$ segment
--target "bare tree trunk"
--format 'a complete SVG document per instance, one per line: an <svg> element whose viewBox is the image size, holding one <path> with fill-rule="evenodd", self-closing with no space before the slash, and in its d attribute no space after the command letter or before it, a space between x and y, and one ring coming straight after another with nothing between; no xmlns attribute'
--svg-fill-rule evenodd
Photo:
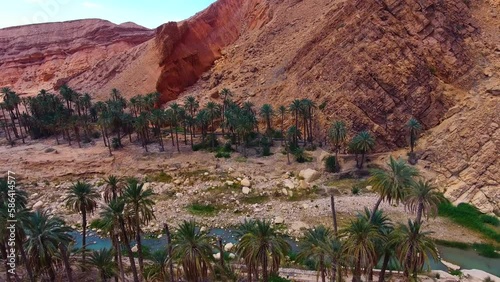
<svg viewBox="0 0 500 282"><path fill-rule="evenodd" d="M221 237L218 237L218 245L220 252L220 261L222 269L224 269L224 248L223 244L222 239Z"/></svg>
<svg viewBox="0 0 500 282"><path fill-rule="evenodd" d="M335 206L335 201L333 193L330 198L331 202L331 206L333 222L334 232L335 236L337 236L338 235L337 220Z"/></svg>
<svg viewBox="0 0 500 282"><path fill-rule="evenodd" d="M69 262L69 254L68 254L66 246L64 244L60 243L59 246L65 267L67 278L69 282L73 282L72 272L70 263Z"/></svg>
<svg viewBox="0 0 500 282"><path fill-rule="evenodd" d="M167 242L168 253L169 259L169 266L170 278L170 282L174 282L175 278L174 276L174 272L172 258L172 248L171 237L168 225L166 224L164 224L164 228L166 232Z"/></svg>

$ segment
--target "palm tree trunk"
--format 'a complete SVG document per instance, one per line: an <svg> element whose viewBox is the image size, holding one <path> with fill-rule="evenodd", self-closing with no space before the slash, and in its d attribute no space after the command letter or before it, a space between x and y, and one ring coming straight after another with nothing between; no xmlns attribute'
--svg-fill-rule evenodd
<svg viewBox="0 0 500 282"><path fill-rule="evenodd" d="M113 255L114 255L114 257L115 263L120 264L119 258L118 255L118 245L116 237L110 231L110 237L112 245L112 249L113 247L115 251ZM118 276L116 275L114 275L114 278L115 282L118 282ZM120 271L121 274L121 267L119 267Z"/></svg>
<svg viewBox="0 0 500 282"><path fill-rule="evenodd" d="M16 236L16 243L19 248L23 262L24 262L26 269L30 282L35 282L32 269L29 261L28 260L23 244L21 240L20 241L20 236Z"/></svg>
<svg viewBox="0 0 500 282"><path fill-rule="evenodd" d="M337 220L336 214L335 205L334 195L332 194L330 198L331 202L331 206L333 222L334 232L335 236L337 236L338 235Z"/></svg>
<svg viewBox="0 0 500 282"><path fill-rule="evenodd" d="M18 106L16 104L16 112L19 126L19 130L20 134L23 144L25 144L25 141L24 136L22 130L22 126L21 117L20 115Z"/></svg>
<svg viewBox="0 0 500 282"><path fill-rule="evenodd" d="M139 212L137 208L136 209L135 214L135 218L136 240L138 252L139 268L139 270L142 276L142 274L144 269L143 256L142 248L141 235L140 225L139 216Z"/></svg>
<svg viewBox="0 0 500 282"><path fill-rule="evenodd" d="M385 274L390 258L390 254L389 252L385 252L384 257L383 263L379 274L379 282L384 282L385 278Z"/></svg>
<svg viewBox="0 0 500 282"><path fill-rule="evenodd" d="M122 236L124 240L125 246L127 250L128 256L130 261L130 265L132 270L134 282L139 282L139 280L136 266L135 262L128 238L126 231L125 224L125 223L122 217L118 220L120 221L120 225Z"/></svg>
<svg viewBox="0 0 500 282"><path fill-rule="evenodd" d="M80 138L78 126L75 125L74 127L75 135L76 138L78 143L79 148L81 148Z"/></svg>
<svg viewBox="0 0 500 282"><path fill-rule="evenodd" d="M267 255L264 255L263 258L262 266L263 270L263 280L264 282L268 282L268 272L267 270L268 266L268 262Z"/></svg>
<svg viewBox="0 0 500 282"><path fill-rule="evenodd" d="M380 196L375 205L371 213L370 218L370 222L372 222L374 218L375 214L377 211L383 199L383 198L384 197Z"/></svg>
<svg viewBox="0 0 500 282"><path fill-rule="evenodd" d="M82 230L83 228L82 237L82 258L83 264L85 264L85 260L86 256L85 257L86 249L86 236L87 222L86 211L84 207L81 211L82 213Z"/></svg>
<svg viewBox="0 0 500 282"><path fill-rule="evenodd" d="M322 255L320 258L320 266L321 278L322 282L326 282L326 276L324 264L324 258Z"/></svg>
<svg viewBox="0 0 500 282"><path fill-rule="evenodd" d="M113 234L111 235L115 237L116 244L116 248L118 260L118 264L121 278L122 281L126 281L125 278L124 268L123 266L122 251L121 244L119 240L119 235L115 234Z"/></svg>
<svg viewBox="0 0 500 282"><path fill-rule="evenodd" d="M174 141L173 126L174 125L170 124L170 132L172 144L172 148L173 147L175 146Z"/></svg>
<svg viewBox="0 0 500 282"><path fill-rule="evenodd" d="M61 243L60 242L59 246L65 267L68 282L73 282L72 272L70 263L69 262L69 254L68 254L66 246L65 246Z"/></svg>
<svg viewBox="0 0 500 282"><path fill-rule="evenodd" d="M423 213L424 205L422 201L420 199L418 206L416 218L415 222L419 224L421 224L421 218Z"/></svg>
<svg viewBox="0 0 500 282"><path fill-rule="evenodd" d="M7 256L6 245L4 241L1 241L0 244L0 251L4 260L4 265L6 273L6 281L8 282L12 281L11 274L9 273L9 269Z"/></svg>
<svg viewBox="0 0 500 282"><path fill-rule="evenodd" d="M177 126L175 132L176 139L176 143L177 151L180 152L179 145L178 135Z"/></svg>
<svg viewBox="0 0 500 282"><path fill-rule="evenodd" d="M221 237L218 237L218 245L220 253L220 263L223 271L224 267L224 249L222 239Z"/></svg>
<svg viewBox="0 0 500 282"><path fill-rule="evenodd" d="M353 277L352 281L355 282L361 282L361 259L362 258L358 257L356 263L353 275Z"/></svg>
<svg viewBox="0 0 500 282"><path fill-rule="evenodd" d="M172 257L172 247L171 236L168 225L166 224L164 224L164 228L166 233L167 243L167 249L169 260L168 259L170 282L174 282L175 279L174 274L173 264Z"/></svg>

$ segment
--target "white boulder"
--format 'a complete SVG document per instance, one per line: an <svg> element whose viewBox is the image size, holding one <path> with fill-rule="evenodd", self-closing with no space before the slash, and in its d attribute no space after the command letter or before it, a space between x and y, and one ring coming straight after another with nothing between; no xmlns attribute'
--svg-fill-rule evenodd
<svg viewBox="0 0 500 282"><path fill-rule="evenodd" d="M240 183L241 183L242 186L251 187L251 183L249 179L247 178L243 178L245 179L242 179Z"/></svg>
<svg viewBox="0 0 500 282"><path fill-rule="evenodd" d="M307 168L309 169L302 170L299 172L299 176L303 178L308 183L310 183L320 178L321 174L317 171L313 169Z"/></svg>
<svg viewBox="0 0 500 282"><path fill-rule="evenodd" d="M251 191L252 190L248 187L243 187L242 189L242 193L246 195L248 195Z"/></svg>

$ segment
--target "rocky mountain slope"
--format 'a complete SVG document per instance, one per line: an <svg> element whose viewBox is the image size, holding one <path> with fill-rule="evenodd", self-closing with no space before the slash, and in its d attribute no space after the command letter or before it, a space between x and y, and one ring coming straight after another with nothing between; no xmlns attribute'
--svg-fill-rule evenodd
<svg viewBox="0 0 500 282"><path fill-rule="evenodd" d="M497 0L466 1L462 0L359 0L355 1L293 0L219 0L206 10L183 22L165 24L152 31L129 24L118 26L102 21L82 21L21 27L0 30L0 86L12 86L16 91L34 94L41 88L54 89L66 82L75 89L93 94L98 99L107 96L111 88L118 88L127 96L154 91L161 91L163 103L193 94L205 100L218 98L217 92L224 87L232 89L236 101L249 100L258 105L268 102L275 104L287 104L296 97L313 98L317 104L326 103L326 109L319 115L323 123L336 119L346 119L354 131L368 129L377 136L378 150L393 150L407 145L404 123L412 116L420 120L427 132L419 148L424 168L437 172L436 179L441 187L447 187L447 194L452 200L474 202L487 212L500 211L498 190L500 185L498 146L499 100L499 4Z"/></svg>

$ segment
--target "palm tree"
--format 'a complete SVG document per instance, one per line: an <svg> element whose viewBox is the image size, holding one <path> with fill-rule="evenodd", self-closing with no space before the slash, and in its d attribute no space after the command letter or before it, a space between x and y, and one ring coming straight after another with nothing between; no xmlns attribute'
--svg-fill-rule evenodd
<svg viewBox="0 0 500 282"><path fill-rule="evenodd" d="M410 153L412 153L414 152L414 148L416 144L416 142L418 138L418 133L421 129L422 127L420 123L414 118L411 118L406 125L409 131L410 149Z"/></svg>
<svg viewBox="0 0 500 282"><path fill-rule="evenodd" d="M160 148L160 152L164 152L164 146L161 128L162 125L165 121L167 117L166 112L161 109L153 109L149 117L151 121L151 122L154 126L156 133L158 137L158 141Z"/></svg>
<svg viewBox="0 0 500 282"><path fill-rule="evenodd" d="M163 249L162 249L152 253L148 259L152 261L152 266L149 271L145 274L145 278L147 278L151 280L156 279L157 279L161 281L167 281L168 276L167 269L169 258L167 250Z"/></svg>
<svg viewBox="0 0 500 282"><path fill-rule="evenodd" d="M113 277L117 274L117 266L116 261L113 261L114 253L111 249L103 248L97 251L92 251L89 257L89 264L96 268L99 272L99 275L101 279L101 282L105 282L109 279Z"/></svg>
<svg viewBox="0 0 500 282"><path fill-rule="evenodd" d="M126 186L123 194L123 198L127 206L127 212L129 212L133 220L135 235L136 242L138 250L138 254L139 264L140 273L143 273L144 268L142 247L141 238L141 224L148 224L154 217L155 219L153 209L154 202L151 198L154 194L151 189L143 189L144 183L139 183L136 181L129 181L128 185Z"/></svg>
<svg viewBox="0 0 500 282"><path fill-rule="evenodd" d="M72 236L68 233L72 231L71 227L66 226L62 220L56 217L49 216L47 211L36 211L35 213L31 214L29 224L25 228L27 239L25 244L27 253L30 260L30 264L37 273L43 272L47 273L51 281L54 281L56 276L54 269L54 265L59 252L58 248L59 244L63 244L67 246L72 240Z"/></svg>
<svg viewBox="0 0 500 282"><path fill-rule="evenodd" d="M368 131L362 131L352 139L350 146L350 148L356 155L356 164L359 169L362 169L365 158L365 154L374 148L375 144L375 140L374 139ZM357 155L361 153L361 159L359 162Z"/></svg>
<svg viewBox="0 0 500 282"><path fill-rule="evenodd" d="M206 232L202 232L200 228L198 228L196 222L192 221L183 221L178 227L173 235L172 252L173 259L177 260L178 264L182 266L184 276L186 280L195 282L202 281L207 281L208 277L208 272L212 267L212 243L210 238Z"/></svg>
<svg viewBox="0 0 500 282"><path fill-rule="evenodd" d="M125 203L120 197L116 200L112 200L104 210L100 214L104 222L106 222L110 225L114 226L118 228L120 232L121 241L123 242L126 249L133 275L134 282L139 282L137 270L132 250L130 246L130 241L128 235L128 229L126 228L124 216L125 207Z"/></svg>
<svg viewBox="0 0 500 282"><path fill-rule="evenodd" d="M67 207L74 212L81 213L82 219L82 258L84 264L85 262L86 237L87 221L87 215L88 213L92 214L97 208L97 200L100 196L94 188L90 184L83 182L79 181L70 187L70 191L68 195L65 199Z"/></svg>
<svg viewBox="0 0 500 282"><path fill-rule="evenodd" d="M384 256L383 263L379 276L379 282L384 282L385 272L392 254L392 247L388 243L389 238L394 229L393 224L389 218L381 210L377 210L372 218L372 215L369 209L365 207L364 212L358 214L358 217L368 221L375 227L377 231L380 236L379 238L374 238L374 243L376 247L376 254L375 263L379 261L382 255ZM370 269L369 274L369 280L373 282L373 271L374 270Z"/></svg>
<svg viewBox="0 0 500 282"><path fill-rule="evenodd" d="M329 138L333 146L334 147L336 160L338 160L338 158L337 157L341 147L345 142L347 136L347 132L345 123L342 121L335 121L330 128L329 133Z"/></svg>
<svg viewBox="0 0 500 282"><path fill-rule="evenodd" d="M388 165L390 170L376 169L371 170L371 176L368 180L368 182L372 187L373 190L379 193L379 198L374 207L372 213L374 215L382 201L385 200L390 203L396 202L396 204L405 199L405 195L408 187L414 182L413 178L419 175L418 171L414 168L409 166L401 159L395 160L391 155Z"/></svg>
<svg viewBox="0 0 500 282"><path fill-rule="evenodd" d="M427 236L433 232L426 232L421 230L421 224L408 220L408 226L401 224L397 230L394 233L391 243L395 245L398 259L401 265L404 270L404 274L408 280L411 273L416 280L417 273L423 269L424 265L428 265L429 259L429 255L436 261L438 258L437 250L433 240Z"/></svg>
<svg viewBox="0 0 500 282"><path fill-rule="evenodd" d="M120 178L114 175L111 175L106 178L104 178L104 182L107 184L104 190L104 199L106 203L108 203L112 200L116 200L122 193L122 185L120 185Z"/></svg>
<svg viewBox="0 0 500 282"><path fill-rule="evenodd" d="M322 282L326 282L326 277L328 261L328 250L326 246L328 246L330 239L334 236L331 230L322 225L316 227L313 229L308 229L305 233L303 238L299 246L300 250L298 254L297 259L303 261L307 259L310 259L314 261L321 277Z"/></svg>
<svg viewBox="0 0 500 282"><path fill-rule="evenodd" d="M239 255L245 259L245 261L250 260L254 261L256 267L260 265L262 267L263 281L267 282L269 279L269 271L268 273L269 262L271 259L271 274L276 274L278 270L281 261L290 250L290 245L285 240L283 236L277 232L277 231L272 225L270 221L262 220L255 220L255 227L241 237L239 242L237 251Z"/></svg>
<svg viewBox="0 0 500 282"><path fill-rule="evenodd" d="M226 109L226 107L229 101L229 97L233 96L232 92L228 89L227 88L223 88L220 92L223 98L222 107L221 118L222 116L222 132L224 136L225 113Z"/></svg>
<svg viewBox="0 0 500 282"><path fill-rule="evenodd" d="M279 113L281 117L281 134L283 139L285 138L284 125L284 116L287 112L287 108L283 105L281 105L278 109ZM282 146L283 144L283 140L281 144Z"/></svg>
<svg viewBox="0 0 500 282"><path fill-rule="evenodd" d="M346 254L353 258L354 268L352 282L361 282L362 269L365 272L373 267L376 262L376 247L374 241L382 238L377 231L377 228L364 218L359 217L355 220L351 221L351 224L342 232L346 238L345 243L345 248Z"/></svg>
<svg viewBox="0 0 500 282"><path fill-rule="evenodd" d="M294 115L295 119L295 127L298 131L299 126L298 123L298 117L300 113L302 110L302 104L300 100L296 99L290 104L289 108L290 112ZM297 143L298 141L298 136L296 135L294 135L294 143Z"/></svg>
<svg viewBox="0 0 500 282"><path fill-rule="evenodd" d="M407 190L405 201L405 207L411 212L416 214L415 223L421 224L422 223L421 219L423 214L427 219L429 215L433 216L437 215L438 209L439 204L445 200L443 194L439 192L438 188L433 185L428 181L420 180L413 182Z"/></svg>
<svg viewBox="0 0 500 282"><path fill-rule="evenodd" d="M272 128L271 121L273 114L274 116L274 111L271 105L269 104L264 104L261 108L259 113L261 117L265 120L266 126L266 132L269 136L272 132Z"/></svg>
<svg viewBox="0 0 500 282"><path fill-rule="evenodd" d="M190 118L193 120L195 119L196 110L199 108L199 103L196 99L196 98L192 96L187 96L184 102L184 106L189 113ZM190 128L191 138L193 137L194 131L194 124L192 124Z"/></svg>
<svg viewBox="0 0 500 282"><path fill-rule="evenodd" d="M180 152L179 146L178 135L178 129L177 131L178 123L180 118L180 114L182 109L179 104L175 103L172 103L170 106L171 111L172 109L172 120L173 126L175 129L175 133L176 141L177 151Z"/></svg>
<svg viewBox="0 0 500 282"><path fill-rule="evenodd" d="M206 106L206 109L208 117L210 120L212 132L212 136L213 135L211 140L212 150L214 147L214 142L216 138L215 133L216 130L215 127L214 123L215 119L219 117L220 116L220 112L219 105L213 102L208 102Z"/></svg>

